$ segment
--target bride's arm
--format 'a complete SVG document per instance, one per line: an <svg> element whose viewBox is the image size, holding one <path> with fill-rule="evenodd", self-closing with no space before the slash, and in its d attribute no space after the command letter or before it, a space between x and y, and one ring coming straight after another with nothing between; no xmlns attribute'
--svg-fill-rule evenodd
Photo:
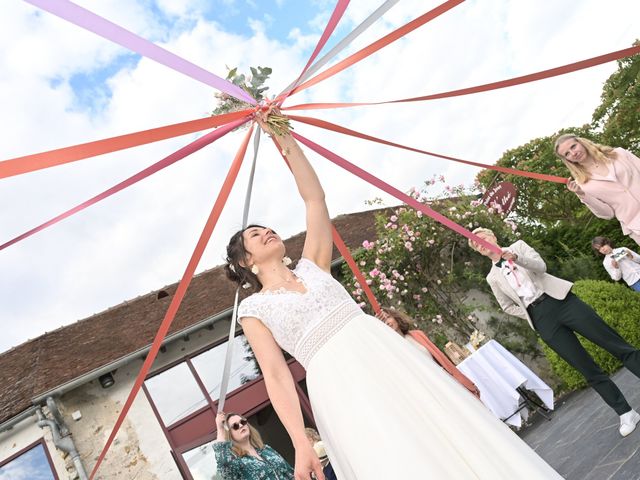
<svg viewBox="0 0 640 480"><path fill-rule="evenodd" d="M324 480L321 464L305 434L302 414L294 380L282 353L271 333L260 320L252 317L244 317L242 324L244 333L252 348L263 374L269 398L277 414L288 433L295 448L295 479L309 479L309 473L314 472L318 480Z"/></svg>
<svg viewBox="0 0 640 480"><path fill-rule="evenodd" d="M305 204L306 214L306 223L307 231L302 256L311 260L318 266L326 271L330 271L331 258L333 249L332 236L332 229L329 215L325 200L325 194L316 173L297 142L289 133L281 136L273 136L281 147L287 159L293 174L299 192ZM264 130L270 133L267 125L261 122Z"/></svg>

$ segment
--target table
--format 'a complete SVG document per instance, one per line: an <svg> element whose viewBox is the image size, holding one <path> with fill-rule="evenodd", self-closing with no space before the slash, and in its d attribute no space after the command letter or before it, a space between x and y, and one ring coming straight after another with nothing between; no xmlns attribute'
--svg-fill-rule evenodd
<svg viewBox="0 0 640 480"><path fill-rule="evenodd" d="M522 426L522 419L526 420L529 411L525 408L521 408L521 401L525 401L518 390L522 388L535 392L542 401L547 409L553 410L554 406L553 393L552 389L524 364L495 340L491 340L457 365L458 369L474 382L480 391L482 403L493 413L508 424L518 427Z"/></svg>

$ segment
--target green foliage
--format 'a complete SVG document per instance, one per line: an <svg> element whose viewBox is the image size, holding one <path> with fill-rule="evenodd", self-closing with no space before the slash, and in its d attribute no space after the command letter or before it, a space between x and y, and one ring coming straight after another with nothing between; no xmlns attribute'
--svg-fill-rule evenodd
<svg viewBox="0 0 640 480"><path fill-rule="evenodd" d="M264 85L272 72L272 69L268 67L250 67L251 75L238 74L238 67L229 69L226 79L248 92L251 96L259 102L265 98L264 93L270 88ZM218 100L218 106L213 110L212 115L228 113L253 107L251 105L225 93L217 93L213 96Z"/></svg>
<svg viewBox="0 0 640 480"><path fill-rule="evenodd" d="M595 309L598 314L628 342L636 347L640 347L640 295L623 284L592 280L582 280L575 283L573 290L576 295ZM586 382L583 377L540 340L544 352L554 371L563 381L570 390L585 386ZM579 336L581 342L589 353L606 373L613 373L621 367L621 363L606 351Z"/></svg>
<svg viewBox="0 0 640 480"><path fill-rule="evenodd" d="M521 319L510 318L506 320L499 319L495 317L491 317L488 322L488 326L491 328L494 339L503 345L506 349L515 354L526 355L534 358L541 355L541 351L538 344L538 335L530 328L529 324Z"/></svg>
<svg viewBox="0 0 640 480"><path fill-rule="evenodd" d="M550 273L574 281L580 279L604 279L608 278L602 266L600 257L592 254L590 243L592 238L599 235L611 238L616 245L634 248L635 243L622 234L618 220L599 220L564 185L494 172L487 170L480 173L476 180L486 190L493 182L510 181L516 186L519 195L514 212L520 224L520 230L528 243L538 251L545 260ZM577 128L566 128L549 136L533 139L526 144L507 151L498 161L497 165L528 171L568 177L569 173L560 160L555 157L553 150L555 138L564 133L572 133L603 144L627 148L637 153L640 148L640 124L637 119L640 109L640 54L618 61L619 68L607 81L603 88L601 103L593 113L593 123Z"/></svg>
<svg viewBox="0 0 640 480"><path fill-rule="evenodd" d="M381 303L401 308L416 320L419 326L434 335L439 328L457 332L461 340L468 341L469 334L475 329L474 318L469 315L471 309L463 304L463 298L469 288L476 288L480 285L487 285L481 272L486 270L489 261L468 247L466 238L408 206L402 206L380 212L376 217L376 239L363 242L363 248L354 254L369 284ZM469 229L481 226L494 230L500 240L510 243L517 238L517 226L501 214L487 208L461 187L445 187L446 195L434 202L428 191L437 183L435 178L426 182L422 189L410 189L409 195ZM365 304L363 290L349 271L348 266L343 265L343 281L359 302Z"/></svg>
<svg viewBox="0 0 640 480"><path fill-rule="evenodd" d="M635 55L618 61L618 70L605 82L601 98L601 103L593 113L593 128L602 132L602 139L605 144L622 147L637 152L640 148L640 122L638 122L638 116L640 112L640 55ZM635 41L634 46L639 45L640 41Z"/></svg>
<svg viewBox="0 0 640 480"><path fill-rule="evenodd" d="M487 169L477 176L477 180L486 190L494 182L508 181L515 185L518 193L518 197L514 211L519 219L529 225L548 227L560 222L582 222L593 214L581 204L576 195L568 191L565 185L513 175L498 173ZM568 133L568 130L550 136L534 139L522 146L509 150L497 161L496 165L527 171L554 175L567 178L569 173L560 160L556 158L553 149L553 143L556 136L562 133ZM580 129L572 129L571 132L584 137L593 137L586 126Z"/></svg>

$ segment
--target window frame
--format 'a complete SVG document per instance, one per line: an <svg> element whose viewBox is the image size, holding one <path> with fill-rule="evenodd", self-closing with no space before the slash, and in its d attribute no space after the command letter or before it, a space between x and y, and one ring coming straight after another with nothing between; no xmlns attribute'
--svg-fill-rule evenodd
<svg viewBox="0 0 640 480"><path fill-rule="evenodd" d="M53 475L54 480L60 480L45 440L44 436L20 450L14 454L3 460L0 460L0 469L14 460L15 460L24 454L40 445L42 445L43 450L48 463L50 468Z"/></svg>

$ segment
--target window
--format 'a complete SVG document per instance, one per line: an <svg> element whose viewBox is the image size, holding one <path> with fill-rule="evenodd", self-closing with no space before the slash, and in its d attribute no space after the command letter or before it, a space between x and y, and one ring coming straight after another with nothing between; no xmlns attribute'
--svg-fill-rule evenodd
<svg viewBox="0 0 640 480"><path fill-rule="evenodd" d="M145 383L152 397L156 407L165 425L170 425L194 412L207 404L206 399L186 363L181 363L149 379Z"/></svg>
<svg viewBox="0 0 640 480"><path fill-rule="evenodd" d="M40 441L6 460L0 463L0 480L58 480L58 477L52 467L48 453L44 444Z"/></svg>
<svg viewBox="0 0 640 480"><path fill-rule="evenodd" d="M202 379L205 386L213 401L219 398L220 383L222 378L223 368L227 347L227 343L223 343L193 358L192 362L198 374ZM234 345L233 356L231 360L229 383L227 391L230 392L244 384L258 377L260 374L256 361L243 334L234 338Z"/></svg>
<svg viewBox="0 0 640 480"><path fill-rule="evenodd" d="M209 442L183 453L183 456L193 480L220 480L221 478L217 471L217 467L215 457L212 446L213 442Z"/></svg>
<svg viewBox="0 0 640 480"><path fill-rule="evenodd" d="M146 380L145 384L162 420L166 426L170 426L208 405L205 394L198 383L203 384L212 401L216 401L219 397L219 392L227 346L227 341L176 365ZM234 349L230 367L230 375L228 389L228 393L258 377L260 373L256 362L244 336L240 335L234 338ZM192 374L189 361L197 375Z"/></svg>

